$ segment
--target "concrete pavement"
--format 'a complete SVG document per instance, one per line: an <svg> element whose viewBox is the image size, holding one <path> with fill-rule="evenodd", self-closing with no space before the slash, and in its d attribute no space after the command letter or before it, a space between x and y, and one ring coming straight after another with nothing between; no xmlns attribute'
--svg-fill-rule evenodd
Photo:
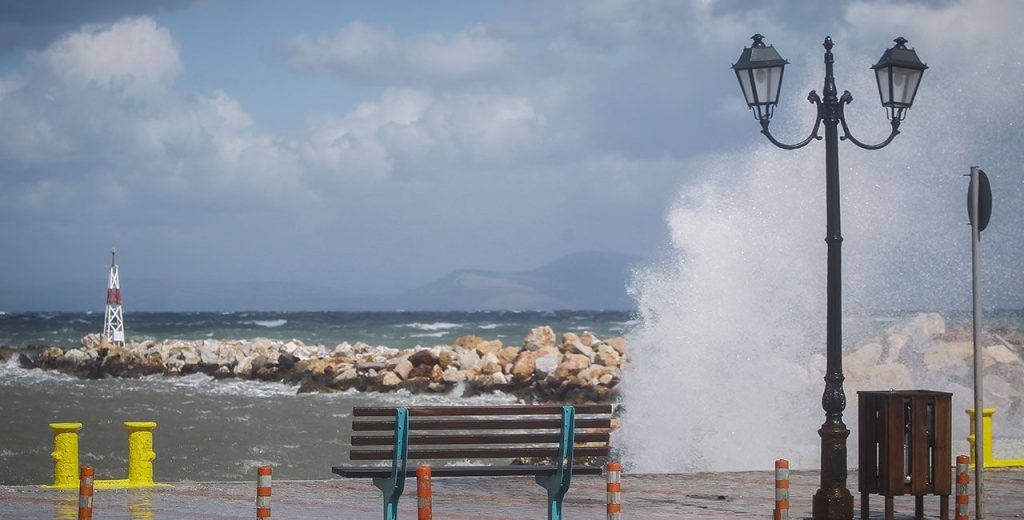
<svg viewBox="0 0 1024 520"><path fill-rule="evenodd" d="M771 518L774 502L773 473L769 471L751 472L638 475L623 474L623 518L649 519L670 518ZM227 519L254 518L255 474L252 482L177 483L170 487L127 490L95 490L95 519ZM545 518L544 491L529 478L438 478L433 481L434 518L449 520L523 520ZM381 495L368 480L335 479L318 481L274 481L272 503L273 519L309 519L328 518L361 520L381 518ZM37 519L72 520L77 518L77 491L59 491L26 486L0 486L0 519ZM991 470L986 472L986 519L1024 519L1024 470ZM604 477L575 477L565 503L565 516L570 519L605 519ZM791 519L810 517L811 498L817 487L817 471L795 471L791 473ZM416 518L415 479L409 479L401 502L400 518ZM896 498L896 519L913 519L913 497ZM938 518L938 497L925 498L925 518ZM882 497L872 496L871 519L882 519ZM859 495L856 491L856 471L848 479L855 496L855 518L859 518Z"/></svg>

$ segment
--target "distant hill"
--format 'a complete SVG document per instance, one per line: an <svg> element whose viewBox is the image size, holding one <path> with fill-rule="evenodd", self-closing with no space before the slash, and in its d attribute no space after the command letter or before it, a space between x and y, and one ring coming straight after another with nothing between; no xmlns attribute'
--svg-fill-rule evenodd
<svg viewBox="0 0 1024 520"><path fill-rule="evenodd" d="M587 252L571 254L530 271L518 272L501 272L477 270L457 270L425 285L407 291L396 298L396 302L408 309L423 310L501 310L506 309L529 310L576 309L601 310L624 310L633 308L633 302L626 292L626 285L632 268L643 259L631 255L603 252Z"/></svg>
<svg viewBox="0 0 1024 520"><path fill-rule="evenodd" d="M133 279L121 276L126 311L159 311L176 312L199 311L291 311L314 310L364 311L379 310L549 310L557 309L624 310L634 307L625 289L631 268L643 259L625 254L601 252L571 254L532 270L521 272L502 272L479 270L456 270L434 281L396 295L353 295L338 289L314 284L276 281L266 282L209 282ZM11 312L34 311L102 311L105 299L105 276L93 283L71 283L40 285L0 283L0 311Z"/></svg>

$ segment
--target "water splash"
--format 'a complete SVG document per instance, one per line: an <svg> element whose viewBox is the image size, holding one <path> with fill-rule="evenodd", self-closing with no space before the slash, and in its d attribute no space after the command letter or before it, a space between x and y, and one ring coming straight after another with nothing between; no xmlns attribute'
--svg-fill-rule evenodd
<svg viewBox="0 0 1024 520"><path fill-rule="evenodd" d="M632 471L664 472L769 468L773 459L784 456L796 467L816 468L819 440L816 431L824 418L821 402L825 326L824 161L820 143L792 153L759 142L732 155L709 157L693 162L691 178L705 179L684 187L667 217L672 246L661 261L637 273L633 285L641 323L629 337L634 367L624 376L624 416L620 442ZM949 107L963 107L963 92L977 87L968 83L989 64L945 63L946 71L930 74L897 142L882 151L866 152L841 142L844 316L863 314L883 309L966 308L970 305L969 244L964 205L966 182L960 177L979 156L1003 174L1002 195L1009 208L1024 202L1024 186L1013 173L1022 158L1020 130L991 129L992 120L1020 120L1020 93L971 101L971 112L952 111ZM1005 211L1000 230L987 231L1001 240L989 246L985 285L993 287L992 302L1020 302L1019 251L1024 249L1024 238L1013 222L1015 211ZM866 99L848 108L848 119L860 139L886 135L885 121L871 96L875 88L866 74L844 74L855 81L847 87ZM809 108L791 102L773 123L784 136L796 136L811 117ZM1024 68L1016 58L1008 58L1003 75L1024 79ZM856 429L855 396L849 394L845 422ZM820 80L809 76L796 91L820 90ZM869 63L869 56L847 58L853 63ZM856 465L855 435L848 459ZM844 348L862 339L844 336ZM927 381L935 389L943 389L944 381Z"/></svg>

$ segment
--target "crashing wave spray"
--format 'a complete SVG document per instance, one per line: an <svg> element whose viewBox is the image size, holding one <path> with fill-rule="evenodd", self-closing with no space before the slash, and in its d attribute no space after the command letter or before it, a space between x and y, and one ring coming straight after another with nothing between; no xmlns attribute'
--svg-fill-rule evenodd
<svg viewBox="0 0 1024 520"><path fill-rule="evenodd" d="M787 457L798 467L817 467L819 439L816 431L824 418L821 403L825 325L824 162L820 145L788 153L763 142L733 155L706 158L693 166L708 181L685 188L667 216L673 247L661 262L636 274L633 287L642 324L629 336L633 366L624 379L624 416L620 442L632 471L663 472L768 468L774 458ZM928 77L902 135L886 150L867 152L840 144L844 234L843 299L845 317L881 309L964 308L969 301L962 174L973 152L993 153L989 162L1007 168L1021 157L1019 146L993 146L984 125L1007 110L1007 99L972 102L973 114L951 113L969 73L959 70ZM837 77L854 81L839 87L859 92L862 100L846 110L851 126L859 135L885 136L885 119L871 97L875 88L866 74L844 73L837 63ZM803 131L811 109L790 105L779 127L795 135ZM849 461L856 465L856 394L847 388L846 423L852 431ZM1015 258L1022 242L1020 233L1010 233L1007 242L991 250L992 257ZM1020 281L993 271L989 286L1020 286ZM1021 187L1009 187L1006 197L1021 201ZM819 87L820 79L808 79L802 92ZM845 332L844 348L862 339ZM849 63L868 63L870 58L851 56ZM926 381L931 388L944 389L944 381ZM1018 62L1012 73L1024 77ZM929 80L942 87L929 92Z"/></svg>

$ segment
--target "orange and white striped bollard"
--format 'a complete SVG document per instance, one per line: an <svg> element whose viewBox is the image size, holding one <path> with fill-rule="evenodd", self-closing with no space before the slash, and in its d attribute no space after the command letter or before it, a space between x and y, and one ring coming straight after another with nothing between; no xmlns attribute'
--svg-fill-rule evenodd
<svg viewBox="0 0 1024 520"><path fill-rule="evenodd" d="M256 519L271 518L271 497L272 475L272 466L259 466L257 472Z"/></svg>
<svg viewBox="0 0 1024 520"><path fill-rule="evenodd" d="M621 516L621 465L617 462L608 462L606 470L607 476L607 520L620 520Z"/></svg>
<svg viewBox="0 0 1024 520"><path fill-rule="evenodd" d="M418 520L432 520L432 499L431 470L430 466L422 463L417 469L417 508Z"/></svg>
<svg viewBox="0 0 1024 520"><path fill-rule="evenodd" d="M789 520L789 510L790 506L789 501L789 490L790 486L789 473L789 462L785 459L778 459L775 463L775 499L774 520Z"/></svg>
<svg viewBox="0 0 1024 520"><path fill-rule="evenodd" d="M955 515L956 520L969 520L969 514L968 510L969 502L969 481L970 483L969 470L970 458L965 455L958 455L956 459L956 483L955 490L956 494L955 499L956 508Z"/></svg>
<svg viewBox="0 0 1024 520"><path fill-rule="evenodd" d="M79 520L90 520L93 518L92 511L93 513L94 477L94 468L90 466L82 466L80 470L79 502L78 517Z"/></svg>

